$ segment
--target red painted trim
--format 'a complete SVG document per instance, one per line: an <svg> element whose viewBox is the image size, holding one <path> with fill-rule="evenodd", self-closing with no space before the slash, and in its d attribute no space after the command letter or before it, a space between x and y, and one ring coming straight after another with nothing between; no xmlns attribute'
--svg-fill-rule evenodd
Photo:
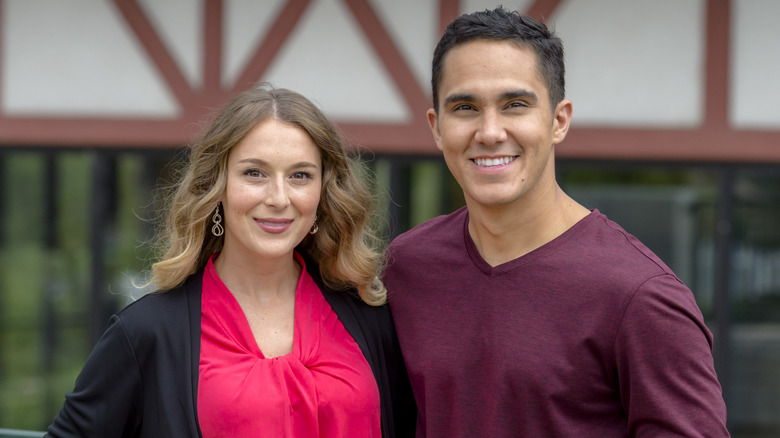
<svg viewBox="0 0 780 438"><path fill-rule="evenodd" d="M419 83L409 67L408 63L393 40L383 24L367 0L344 0L377 54L383 63L385 68L394 80L412 113L424 114L430 106L430 99Z"/></svg>
<svg viewBox="0 0 780 438"><path fill-rule="evenodd" d="M734 131L724 132L698 130L572 128L566 140L558 146L556 155L561 158L692 161L713 162L780 163L780 131ZM198 120L172 120L168 121L136 119L120 120L86 119L0 118L0 130L5 145L85 147L159 147L174 148L191 142L199 131ZM406 153L437 154L430 132L413 131L405 124L340 123L339 127L348 139L377 153Z"/></svg>
<svg viewBox="0 0 780 438"><path fill-rule="evenodd" d="M286 4L277 17L264 38L255 51L253 56L236 81L233 87L233 94L242 91L252 84L256 83L263 75L300 20L304 12L309 6L310 0L290 0Z"/></svg>
<svg viewBox="0 0 780 438"><path fill-rule="evenodd" d="M197 91L186 78L143 10L135 0L113 0L115 4L136 36L176 99L180 108L176 122L180 124L186 121L197 121L206 114L222 105L229 94L221 89L222 21L223 0L205 0L203 4L203 31L202 50L203 55L202 74L203 83Z"/></svg>
<svg viewBox="0 0 780 438"><path fill-rule="evenodd" d="M703 129L712 130L729 130L729 119L728 110L729 106L730 48L731 19L730 6L730 0L708 0L706 4L705 41L705 88L704 92L705 100L704 107L706 111Z"/></svg>
<svg viewBox="0 0 780 438"><path fill-rule="evenodd" d="M371 124L361 123L339 123L339 127L349 141L361 147L365 147L377 153L400 153L417 154L438 153L432 138L430 130L427 125L391 124L375 123Z"/></svg>
<svg viewBox="0 0 780 438"><path fill-rule="evenodd" d="M5 47L5 43L3 41L3 33L1 28L0 30L0 84L4 83L3 82L3 72L5 71L5 67L3 65L3 60L5 60L5 55L3 52L3 47ZM3 107L1 103L3 102L3 88L4 87L0 86L0 145L2 145L3 137L2 133L3 131ZM5 11L5 7L4 0L0 0L0 25L4 22L3 15Z"/></svg>
<svg viewBox="0 0 780 438"><path fill-rule="evenodd" d="M751 130L737 131L733 130L729 131L701 129L685 130L651 129L599 129L577 128L571 130L566 140L557 147L556 156L567 158L653 160L722 162L765 162L780 163L780 132Z"/></svg>
<svg viewBox="0 0 780 438"><path fill-rule="evenodd" d="M289 0L231 90L221 90L222 12L224 0L204 0L203 89L195 93L135 0L113 0L168 85L182 108L181 114L174 119L54 118L0 117L0 146L129 147L180 147L193 139L205 114L223 103L227 96L255 82L263 73L299 21L310 0ZM557 149L560 158L756 162L780 163L780 130L734 130L728 124L730 0L711 0L706 3L706 48L705 119L701 129L664 129L572 128L567 139ZM366 0L345 0L363 30L412 110L413 121L405 124L359 123L343 122L338 125L349 139L377 153L409 153L438 154L425 121L424 109L428 106L427 97L379 19ZM460 1L456 0L439 0L439 24L443 27L459 14ZM564 0L536 0L527 12L531 15L549 17ZM5 11L4 0L0 0L0 19Z"/></svg>
<svg viewBox="0 0 780 438"><path fill-rule="evenodd" d="M189 120L178 119L174 120L144 119L51 118L41 117L31 118L16 117L12 118L0 118L0 139L4 146L34 146L48 147L52 146L75 147L155 147L176 148L189 143L198 130L197 119Z"/></svg>
<svg viewBox="0 0 780 438"><path fill-rule="evenodd" d="M409 67L407 62L394 42L383 24L367 0L344 0L377 54L387 71L393 79L408 106L410 117L409 123L403 128L405 132L404 136L412 135L415 139L414 143L419 143L423 135L429 141L430 137L425 116L427 109L431 106L430 99ZM388 138L385 133L378 130L371 138L371 147Z"/></svg>
<svg viewBox="0 0 780 438"><path fill-rule="evenodd" d="M203 39L202 43L203 51L203 92L220 94L222 75L223 11L223 0L205 0L203 19Z"/></svg>
<svg viewBox="0 0 780 438"><path fill-rule="evenodd" d="M549 20L549 19L557 9L562 2L562 0L537 0L526 10L525 14L537 20L544 22Z"/></svg>
<svg viewBox="0 0 780 438"><path fill-rule="evenodd" d="M438 36L443 35L446 28L454 19L461 15L461 7L460 0L439 0L439 22L438 29L439 31Z"/></svg>
<svg viewBox="0 0 780 438"><path fill-rule="evenodd" d="M2 84L3 79L4 65L5 55L3 52L4 43L3 38L4 31L3 33L0 28L0 84ZM2 145L3 119L3 114L4 112L1 104L4 100L3 95L3 88L4 87L0 86L0 146ZM0 23L4 22L3 16L5 7L4 0L0 0Z"/></svg>
<svg viewBox="0 0 780 438"><path fill-rule="evenodd" d="M180 106L181 113L186 113L186 109L191 106L194 99L192 90L185 77L142 9L134 0L113 0L118 9L161 74L170 90L176 98Z"/></svg>

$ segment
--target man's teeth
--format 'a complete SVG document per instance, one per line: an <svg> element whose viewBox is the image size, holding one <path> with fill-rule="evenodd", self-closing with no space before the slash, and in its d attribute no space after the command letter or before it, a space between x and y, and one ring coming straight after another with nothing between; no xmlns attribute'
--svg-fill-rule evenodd
<svg viewBox="0 0 780 438"><path fill-rule="evenodd" d="M513 156L513 157L489 158L477 158L473 161L479 166L495 166L507 164L515 160L517 158Z"/></svg>

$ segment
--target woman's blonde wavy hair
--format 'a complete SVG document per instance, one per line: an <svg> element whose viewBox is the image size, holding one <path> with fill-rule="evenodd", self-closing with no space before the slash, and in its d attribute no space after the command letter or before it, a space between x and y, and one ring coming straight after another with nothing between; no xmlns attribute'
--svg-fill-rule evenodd
<svg viewBox="0 0 780 438"><path fill-rule="evenodd" d="M166 197L169 208L163 213L161 227L155 240L160 260L151 266L150 284L160 292L180 285L188 276L205 266L210 256L222 249L223 238L211 234L212 218L226 187L226 172L229 153L257 124L271 118L302 128L320 149L323 169L321 200L317 212L319 231L315 234L306 236L296 249L308 259L318 264L324 284L333 289L356 288L362 300L370 305L382 305L386 300L386 289L379 279L381 264L380 241L374 229L374 199L366 181L363 164L350 155L345 142L333 123L310 101L298 93L263 83L239 94L222 109L202 136L191 148L188 161L180 171L180 177Z"/></svg>

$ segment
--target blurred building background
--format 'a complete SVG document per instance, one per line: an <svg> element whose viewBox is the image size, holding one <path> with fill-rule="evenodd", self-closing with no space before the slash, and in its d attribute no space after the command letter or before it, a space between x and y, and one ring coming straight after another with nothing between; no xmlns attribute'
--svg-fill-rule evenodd
<svg viewBox="0 0 780 438"><path fill-rule="evenodd" d="M181 159L208 117L235 93L262 79L301 92L319 104L356 146L375 173L389 238L433 216L449 212L463 205L462 195L437 153L424 114L430 103L430 58L443 26L460 13L495 7L495 0L0 0L0 428L44 430L55 414L110 315L127 303L135 289L131 283L148 267L156 187L169 181L170 162ZM598 208L645 242L691 287L715 337L715 362L729 410L729 427L735 437L780 437L780 220L780 25L780 2L767 0L515 0L503 4L549 22L563 38L567 53L567 95L575 103L571 133L557 151L560 184L589 208Z"/></svg>

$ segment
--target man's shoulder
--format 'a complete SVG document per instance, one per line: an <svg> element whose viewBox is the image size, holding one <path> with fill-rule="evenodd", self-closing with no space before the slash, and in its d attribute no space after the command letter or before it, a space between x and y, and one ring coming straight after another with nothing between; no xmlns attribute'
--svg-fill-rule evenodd
<svg viewBox="0 0 780 438"><path fill-rule="evenodd" d="M649 248L633 235L599 211L595 210L579 232L572 235L566 243L568 254L575 253L583 272L600 272L601 279L611 279L611 281L643 281L649 278L665 274L675 276L674 272Z"/></svg>
<svg viewBox="0 0 780 438"><path fill-rule="evenodd" d="M632 257L650 264L654 265L663 270L669 270L669 268L658 258L656 254L634 235L625 230L622 226L608 218L599 212L598 218L598 222L603 234L613 234L613 239L604 239L605 245L609 251L619 251L623 257Z"/></svg>
<svg viewBox="0 0 780 438"><path fill-rule="evenodd" d="M463 227L468 214L466 207L463 207L450 214L438 216L428 220L397 236L391 243L391 248L397 250L411 246L417 248L423 244L432 244L438 241L450 241L462 234Z"/></svg>

